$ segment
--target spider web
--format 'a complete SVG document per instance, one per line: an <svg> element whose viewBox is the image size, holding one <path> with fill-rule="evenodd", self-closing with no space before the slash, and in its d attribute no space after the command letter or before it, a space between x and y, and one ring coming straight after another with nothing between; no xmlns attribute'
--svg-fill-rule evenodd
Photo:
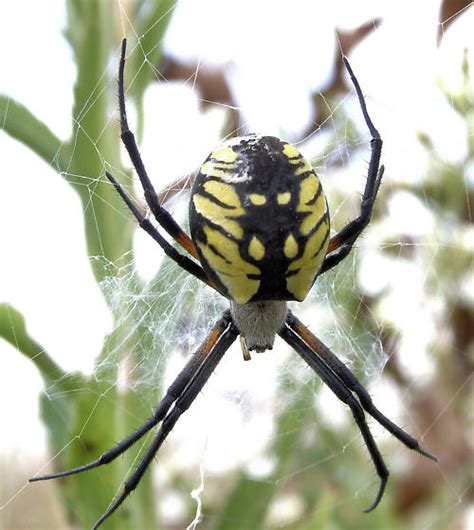
<svg viewBox="0 0 474 530"><path fill-rule="evenodd" d="M403 528L468 528L473 516L468 504L472 477L465 471L472 423L461 427L458 422L472 420L472 373L461 364L468 355L456 341L455 310L473 307L472 214L469 202L473 186L472 133L455 110L462 83L462 53L473 12L472 6L450 26L438 23L435 5L409 14L401 7L377 8L360 3L357 15L340 9L312 12L303 1L295 18L264 1L259 9L243 1L234 13L236 32L229 37L229 25L218 18L204 26L216 4L182 2L167 35L166 50L183 60L198 58L194 74L185 83L162 82L151 87L144 98L145 117L141 150L149 173L159 189L194 171L217 142L232 105L227 103L203 109L196 95L197 72L233 59L228 75L245 130L261 130L293 141L315 164L328 196L333 225L341 227L356 214L366 175L370 140L353 93L340 98L325 94L337 48L333 27L351 28L382 16L383 24L355 48L350 60L365 92L371 115L385 142L383 158L387 171L375 217L348 260L319 280L307 301L291 309L358 374L383 412L422 441L441 458L438 466L422 463L374 424L370 424L394 477L383 503L403 502L394 485L417 473L439 485L416 511L403 518ZM154 243L137 230L133 262L119 269L99 256L92 260L109 273L98 288L87 260L79 203L69 187L22 146L2 134L0 146L8 168L1 213L5 271L1 297L23 311L29 331L70 374L80 369L98 381L137 395L149 412L226 304L166 261ZM312 481L319 499L311 520L316 528L375 528L392 527L385 503L380 508L382 515L350 525L346 517L367 506L377 486L373 470L347 410L281 342L274 351L256 355L246 364L235 344L191 409L183 416L157 458L161 465L154 472L159 494L159 509L164 525L193 528L212 528L224 503L222 491L230 493L238 468L257 483L279 486L266 517L268 528L291 526L304 529L305 505L300 486ZM2 423L6 432L17 433L5 448L0 515L4 528L33 527L15 519L45 484L25 487L25 477L43 471L46 451L45 434L30 412L37 411L37 394L29 395L28 386L53 400L58 398L57 381L43 388L32 366L4 344ZM4 90L24 102L54 130L67 139L71 100L64 100L74 81L74 68L58 69L59 56L41 62L37 74L29 59L19 57L2 69L48 80L33 91L6 85ZM302 457L280 470L277 449L292 433L277 425L288 409L295 414ZM455 205L448 204L431 189L450 190L435 175L452 176L459 167L463 172ZM311 131L312 106L308 93L316 87L325 108L325 119ZM258 35L270 11L275 19L264 40L270 47L244 46L249 35ZM166 205L184 224L188 191L182 190ZM124 36L136 31L121 2L116 5ZM93 197L100 176L74 175ZM84 417L84 430L106 397L99 394ZM118 49L104 75L114 90ZM95 367L106 333L115 339ZM110 375L118 356L124 349L118 381ZM93 108L93 94L83 103L82 121ZM16 449L18 476L11 474L11 447ZM104 158L104 167L121 176L122 169ZM81 430L71 435L63 451L81 439ZM434 44L437 28L445 35L439 51ZM51 21L41 20L40 36L50 32ZM228 528L245 528L233 513ZM140 122L129 102L132 129ZM68 49L59 35L51 48ZM111 499L121 484L107 484ZM314 32L314 14L322 20L320 31ZM328 505L335 511L334 519L324 519ZM115 128L115 112L104 128ZM140 55L140 36L131 56ZM178 486L171 478L178 474L184 478ZM211 31L215 37L210 43L203 37ZM143 58L141 68L155 68ZM42 440L31 447L24 439ZM459 364L453 376L448 367ZM439 88L440 79L450 99ZM89 141L100 152L99 142ZM455 214L463 211L462 223Z"/></svg>

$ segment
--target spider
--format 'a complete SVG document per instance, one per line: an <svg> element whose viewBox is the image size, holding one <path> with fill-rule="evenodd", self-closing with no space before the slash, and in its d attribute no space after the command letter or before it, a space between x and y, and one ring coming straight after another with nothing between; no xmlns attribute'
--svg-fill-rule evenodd
<svg viewBox="0 0 474 530"><path fill-rule="evenodd" d="M436 462L436 457L420 446L417 440L394 423L376 408L369 394L347 366L304 325L287 307L287 301L303 301L317 277L339 264L350 252L355 242L369 222L384 171L380 163L382 140L369 116L361 88L346 57L343 60L355 89L365 122L371 135L371 156L359 215L331 238L327 203L319 180L313 169L294 146L276 137L252 134L231 139L217 147L203 163L192 187L189 209L191 238L184 232L165 208L161 206L146 171L133 134L128 125L125 102L124 79L126 39L122 43L118 80L121 137L142 185L146 201L157 222L187 253L182 253L168 242L111 174L106 175L142 228L153 238L176 264L227 298L231 305L216 323L169 388L149 419L134 432L92 462L70 470L31 478L35 481L59 478L79 473L110 463L161 422L159 429L138 465L125 482L122 492L95 523L94 530L110 517L137 486L160 447L180 417L190 406L234 340L240 335L245 360L250 358L250 351L262 352L272 348L277 334L291 346L350 410L366 445L380 482L377 494L365 512L374 510L383 496L389 472L366 422L366 412L407 447Z"/></svg>

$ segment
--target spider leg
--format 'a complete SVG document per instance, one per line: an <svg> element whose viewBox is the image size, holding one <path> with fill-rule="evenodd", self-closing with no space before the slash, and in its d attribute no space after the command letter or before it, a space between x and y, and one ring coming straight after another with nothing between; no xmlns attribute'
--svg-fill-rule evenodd
<svg viewBox="0 0 474 530"><path fill-rule="evenodd" d="M384 171L384 165L379 167L382 147L382 140L378 131L373 124L368 112L365 100L357 78L355 76L347 58L343 57L344 63L356 91L364 119L372 137L371 142L371 153L366 184L361 203L360 215L357 217L331 238L328 247L328 253L324 261L319 274L321 274L332 268L345 258L351 250L354 243L368 224L370 220L376 198Z"/></svg>
<svg viewBox="0 0 474 530"><path fill-rule="evenodd" d="M180 395L170 412L165 416L156 435L147 451L131 475L126 481L121 493L102 516L98 519L93 528L95 530L111 515L115 512L128 496L137 486L160 447L180 417L190 406L207 381L221 359L239 333L229 314L228 310L221 321L221 325L226 327L220 330L220 334L218 342L214 344L205 360L203 361L196 374Z"/></svg>
<svg viewBox="0 0 474 530"><path fill-rule="evenodd" d="M292 329L287 321L284 325L279 334L306 362L320 377L325 384L331 389L340 400L349 406L355 421L364 440L377 473L380 479L380 483L378 491L375 498L369 507L364 512L369 512L376 508L383 495L389 475L389 472L366 422L364 411L359 402L343 382L339 378L317 355L301 338L294 329Z"/></svg>
<svg viewBox="0 0 474 530"><path fill-rule="evenodd" d="M167 255L177 263L181 267L208 285L217 290L217 288L207 276L203 269L186 255L179 253L158 231L136 204L133 199L129 196L120 184L110 173L106 171L106 176L113 185L138 222L140 227L146 231L161 247Z"/></svg>
<svg viewBox="0 0 474 530"><path fill-rule="evenodd" d="M338 357L303 325L293 314L289 314L287 321L288 324L304 341L326 364L349 389L356 394L364 410L369 414L380 424L407 447L436 462L437 458L427 450L420 446L419 442L412 436L394 423L375 407L371 397L367 391L350 370Z"/></svg>
<svg viewBox="0 0 474 530"><path fill-rule="evenodd" d="M159 204L158 197L156 192L148 176L139 151L134 135L129 128L126 111L124 83L124 73L126 57L126 38L122 42L118 81L118 92L120 115L121 138L124 145L137 172L143 188L146 201L157 221L166 231L175 240L194 258L199 259L194 244L191 239L181 228L176 222L168 211Z"/></svg>
<svg viewBox="0 0 474 530"><path fill-rule="evenodd" d="M436 457L421 447L416 439L395 424L385 416L375 407L369 394L349 369L290 312L289 312L284 326L280 332L280 336L293 347L297 352L321 378L336 395L339 399L349 406L365 442L381 482L378 492L373 502L365 511L369 512L375 508L381 500L388 479L389 473L378 448L366 422L364 410L390 432L406 446L435 461ZM356 395L356 399L352 393Z"/></svg>
<svg viewBox="0 0 474 530"><path fill-rule="evenodd" d="M97 459L82 466L64 471L30 478L29 481L33 482L58 478L77 474L110 463L122 454L141 438L164 418L173 404L183 393L187 386L192 384L197 375L199 369L207 359L217 342L224 333L229 324L231 318L229 313L225 312L223 316L212 329L201 346L191 357L175 380L168 389L165 396L160 402L152 415L139 428L117 444L112 448L106 451Z"/></svg>

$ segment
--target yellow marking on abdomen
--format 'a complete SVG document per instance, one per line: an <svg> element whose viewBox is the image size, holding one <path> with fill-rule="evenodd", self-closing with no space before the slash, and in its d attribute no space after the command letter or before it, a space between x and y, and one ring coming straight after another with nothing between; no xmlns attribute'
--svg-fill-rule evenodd
<svg viewBox="0 0 474 530"><path fill-rule="evenodd" d="M298 176L304 173L306 173L312 170L311 166L308 162L301 154L296 147L290 144L286 144L283 149L283 154L289 159L289 163L293 165L302 166L297 168L294 172L294 176Z"/></svg>
<svg viewBox="0 0 474 530"><path fill-rule="evenodd" d="M285 205L289 203L291 199L291 195L290 192L286 192L282 193L279 193L277 196L277 203L280 205Z"/></svg>
<svg viewBox="0 0 474 530"><path fill-rule="evenodd" d="M237 239L242 239L244 234L243 229L237 220L229 219L234 217L236 218L245 215L243 208L237 208L227 209L215 203L209 199L196 193L193 197L194 206L197 212L210 221L218 225Z"/></svg>
<svg viewBox="0 0 474 530"><path fill-rule="evenodd" d="M299 229L301 234L305 235L309 235L311 231L315 228L320 220L325 214L327 210L327 207L324 195L321 191L319 192L320 182L316 175L313 173L301 182L300 189L299 203L297 207L297 212L308 214L302 222ZM319 196L316 201L312 203L318 192Z"/></svg>
<svg viewBox="0 0 474 530"><path fill-rule="evenodd" d="M249 198L252 204L257 205L255 206L260 206L265 204L267 200L265 196L265 195L255 193L251 193L250 195L249 193Z"/></svg>
<svg viewBox="0 0 474 530"><path fill-rule="evenodd" d="M300 228L300 232L304 235L308 235L317 225L320 220L326 212L327 207L325 199L322 194L317 200L312 209L310 214L305 218L301 224Z"/></svg>
<svg viewBox="0 0 474 530"><path fill-rule="evenodd" d="M260 285L260 280L256 279L249 279L247 275L251 274L258 275L261 273L260 269L244 260L241 256L238 244L228 238L218 231L206 226L203 228L207 239L207 244L197 240L198 246L211 269L215 272L233 300L240 304L247 303L258 290ZM211 246L218 250L219 254L214 251Z"/></svg>
<svg viewBox="0 0 474 530"><path fill-rule="evenodd" d="M312 168L308 162L303 158L302 158L297 162L300 163L302 162L303 164L301 167L297 168L295 172L294 173L295 176L298 176L304 173L306 173L312 170Z"/></svg>
<svg viewBox="0 0 474 530"><path fill-rule="evenodd" d="M286 239L284 245L284 253L286 257L290 259L296 256L298 252L298 246L297 242L295 238L291 233Z"/></svg>
<svg viewBox="0 0 474 530"><path fill-rule="evenodd" d="M222 203L223 203L230 207L240 209L242 208L239 196L232 185L225 183L212 180L209 180L204 183L203 187L205 191L212 195Z"/></svg>
<svg viewBox="0 0 474 530"><path fill-rule="evenodd" d="M301 155L297 148L291 144L285 144L283 149L283 153L287 158L292 159L297 157L301 157Z"/></svg>
<svg viewBox="0 0 474 530"><path fill-rule="evenodd" d="M229 146L225 146L217 149L211 153L210 158L223 162L228 163L232 163L237 160L238 154L233 148Z"/></svg>
<svg viewBox="0 0 474 530"><path fill-rule="evenodd" d="M204 175L217 178L222 178L228 176L232 176L232 173L226 170L231 168L231 166L218 164L212 161L207 161L200 167L200 172Z"/></svg>
<svg viewBox="0 0 474 530"><path fill-rule="evenodd" d="M320 268L325 257L328 244L329 226L328 221L324 220L316 231L310 236L306 242L302 256L290 264L287 272L298 271L287 278L286 282L288 291L294 295L295 299L301 301L305 298L313 283L316 275Z"/></svg>
<svg viewBox="0 0 474 530"><path fill-rule="evenodd" d="M248 252L250 256L254 259L258 261L262 259L264 257L265 253L265 248L264 246L258 238L254 235L250 241L248 248Z"/></svg>

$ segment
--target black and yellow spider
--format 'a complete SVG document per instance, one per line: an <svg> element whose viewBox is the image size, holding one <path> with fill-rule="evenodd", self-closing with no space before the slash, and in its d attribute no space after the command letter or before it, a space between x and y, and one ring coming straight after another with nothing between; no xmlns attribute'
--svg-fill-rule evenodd
<svg viewBox="0 0 474 530"><path fill-rule="evenodd" d="M161 425L139 464L126 481L122 492L95 524L95 529L117 509L137 486L161 445L183 412L188 409L231 344L240 335L245 357L249 358L249 352L271 349L277 334L295 350L350 410L366 444L380 482L376 497L366 512L373 510L382 498L389 473L365 419L366 412L409 448L435 461L435 457L419 445L418 441L386 417L375 407L369 394L349 369L287 309L287 301L303 301L317 277L335 266L348 255L354 243L369 222L383 173L383 166L379 167L382 141L369 116L361 89L346 58L342 58L356 91L365 121L372 137L370 164L359 216L332 237L327 204L320 181L312 168L293 145L274 137L255 134L234 138L224 143L211 153L201 167L192 189L189 208L191 239L180 227L165 208L160 205L143 163L133 134L128 125L125 106L124 79L126 43L123 39L118 79L121 137L142 184L146 201L157 222L188 254L179 253L161 234L110 173L106 175L142 227L178 265L229 299L230 307L215 324L202 344L189 360L149 419L134 432L94 461L67 471L31 478L36 481L73 475L113 461L161 421Z"/></svg>

